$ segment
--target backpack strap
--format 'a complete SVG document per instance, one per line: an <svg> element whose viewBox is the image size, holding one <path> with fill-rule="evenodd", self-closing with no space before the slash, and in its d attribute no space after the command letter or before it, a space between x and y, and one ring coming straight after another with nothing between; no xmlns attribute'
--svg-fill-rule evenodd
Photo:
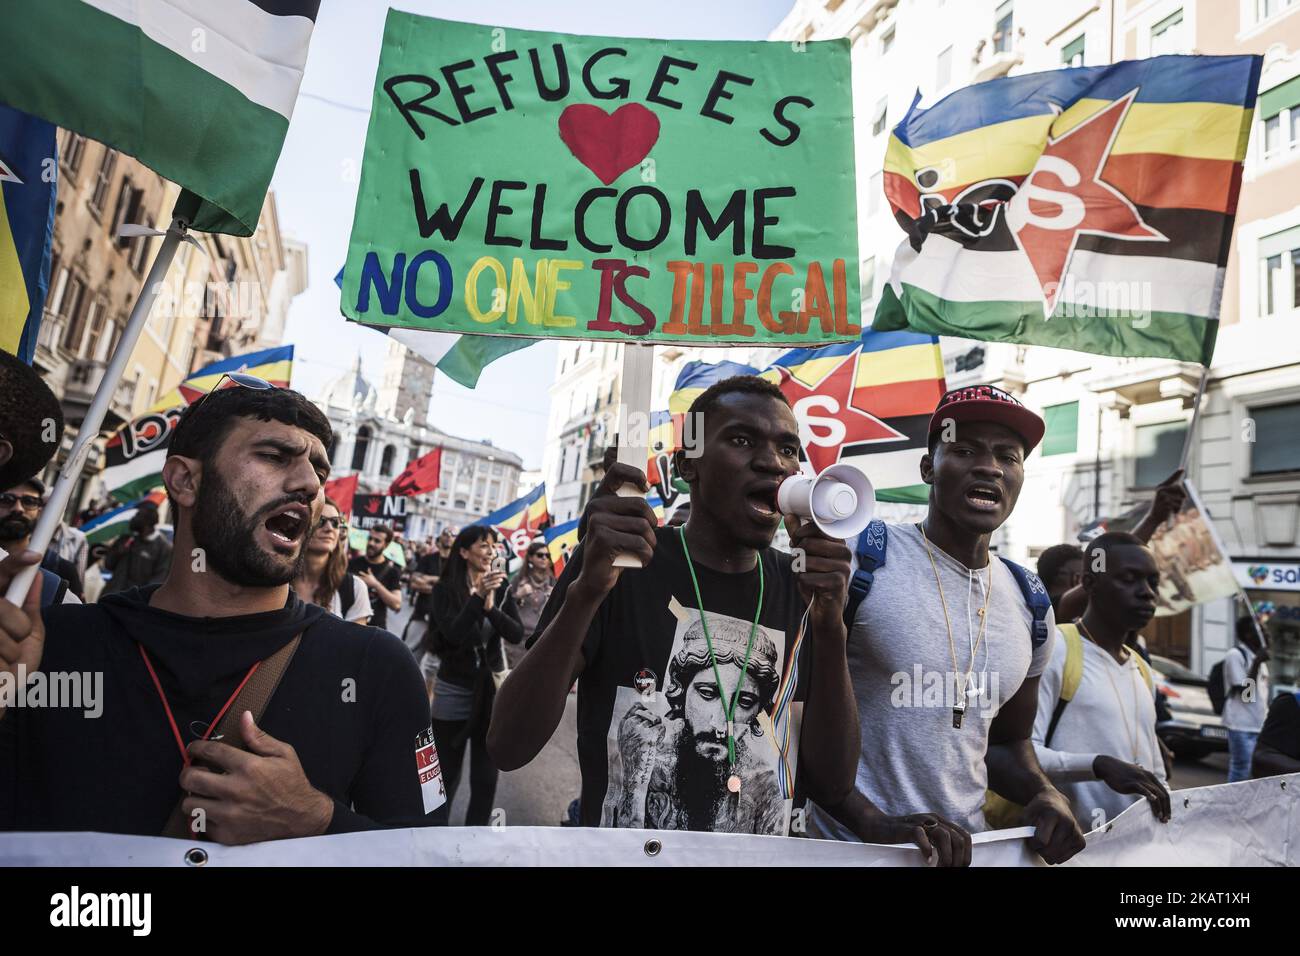
<svg viewBox="0 0 1300 956"><path fill-rule="evenodd" d="M218 738L240 749L245 749L239 729L239 722L245 710L251 711L255 722L260 722L267 705L300 644L304 632L300 632L290 641L261 663L249 678L235 700L227 708L210 739ZM191 830L189 818L183 810L184 794L174 807L161 836L184 839L202 838Z"/></svg>
<svg viewBox="0 0 1300 956"><path fill-rule="evenodd" d="M63 578L43 568L39 568L38 572L41 577L41 590L40 607L45 608L61 604L68 589L68 584Z"/></svg>
<svg viewBox="0 0 1300 956"><path fill-rule="evenodd" d="M1142 656L1133 649L1129 648L1132 654L1149 690L1154 692L1154 680L1149 666Z"/></svg>
<svg viewBox="0 0 1300 956"><path fill-rule="evenodd" d="M1082 638L1077 626L1072 623L1065 623L1057 626L1064 639L1067 652L1064 666L1060 696L1064 701L1070 701L1077 691L1082 679L1083 671L1083 647Z"/></svg>
<svg viewBox="0 0 1300 956"><path fill-rule="evenodd" d="M1053 737L1063 713L1077 691L1081 681L1083 669L1083 654L1082 639L1076 626L1072 624L1060 624L1057 628L1065 641L1066 655L1062 676L1062 683L1057 703L1053 711L1044 740L1044 746L1050 748Z"/></svg>
<svg viewBox="0 0 1300 956"><path fill-rule="evenodd" d="M356 596L356 577L350 572L346 572L339 589L341 617L346 621L348 612L355 602Z"/></svg>
<svg viewBox="0 0 1300 956"><path fill-rule="evenodd" d="M1048 614L1051 610L1051 600L1043 583L1037 575L1022 566L1004 557L1000 558L1011 572L1019 587L1025 602L1032 614L1031 637L1032 646L1035 650L1046 641L1049 635L1046 620Z"/></svg>
<svg viewBox="0 0 1300 956"><path fill-rule="evenodd" d="M884 522L877 519L871 521L867 527L858 537L854 547L856 566L849 584L844 616L846 627L851 628L858 608L870 592L876 571L885 564L887 544L887 530Z"/></svg>

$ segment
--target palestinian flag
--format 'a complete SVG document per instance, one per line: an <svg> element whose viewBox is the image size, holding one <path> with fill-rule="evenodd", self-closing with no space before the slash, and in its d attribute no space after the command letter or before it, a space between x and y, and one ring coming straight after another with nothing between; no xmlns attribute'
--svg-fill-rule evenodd
<svg viewBox="0 0 1300 956"><path fill-rule="evenodd" d="M193 374L149 411L121 428L108 440L106 447L106 468L101 477L109 495L117 501L130 501L162 485L162 471L171 434L185 407L214 387L227 372L244 372L266 380L277 387L288 387L294 346L283 346L232 357L206 366Z"/></svg>
<svg viewBox="0 0 1300 956"><path fill-rule="evenodd" d="M0 101L114 147L197 195L181 197L194 230L252 236L285 137L303 73L320 0L13 0L5 4L0 40Z"/></svg>
<svg viewBox="0 0 1300 956"><path fill-rule="evenodd" d="M160 507L166 497L165 492L155 491L136 500L103 514L81 526L80 530L85 534L89 544L108 544L129 531L129 523L143 503L150 502L156 507Z"/></svg>
<svg viewBox="0 0 1300 956"><path fill-rule="evenodd" d="M927 110L913 106L891 135L884 167L884 191L909 238L899 247L872 328L1051 346L1107 355L1168 358L1209 364L1217 333L1220 299L1261 67L1259 56L1166 56L1099 67L1075 68L999 79L958 90Z"/></svg>
<svg viewBox="0 0 1300 956"><path fill-rule="evenodd" d="M784 354L764 371L729 362L712 365L694 361L683 368L669 402L670 409L684 408L709 385L735 375L756 373L778 384L792 405L799 423L804 453L815 474L838 461L856 466L870 478L879 501L923 504L928 500L928 487L919 479L919 460L925 452L929 419L946 388L941 350L936 336L906 332L878 332L867 328L858 342L832 345L815 349L795 349Z"/></svg>

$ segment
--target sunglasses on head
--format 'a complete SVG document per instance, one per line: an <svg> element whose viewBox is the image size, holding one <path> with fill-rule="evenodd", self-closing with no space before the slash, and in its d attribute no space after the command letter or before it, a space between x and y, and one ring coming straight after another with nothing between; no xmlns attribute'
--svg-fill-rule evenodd
<svg viewBox="0 0 1300 956"><path fill-rule="evenodd" d="M214 393L226 387L241 387L257 390L272 390L279 387L263 379L246 373L238 372L228 372L222 374L212 389L201 395L191 404L191 408L198 406L201 402ZM222 384L228 381L232 384L228 386Z"/></svg>

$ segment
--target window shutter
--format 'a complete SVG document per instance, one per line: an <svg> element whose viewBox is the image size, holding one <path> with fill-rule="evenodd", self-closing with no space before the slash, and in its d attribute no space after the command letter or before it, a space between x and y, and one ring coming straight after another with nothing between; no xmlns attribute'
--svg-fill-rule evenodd
<svg viewBox="0 0 1300 956"><path fill-rule="evenodd" d="M1043 456L1076 453L1077 447L1079 402L1072 402L1050 406L1044 409L1045 433L1041 446Z"/></svg>

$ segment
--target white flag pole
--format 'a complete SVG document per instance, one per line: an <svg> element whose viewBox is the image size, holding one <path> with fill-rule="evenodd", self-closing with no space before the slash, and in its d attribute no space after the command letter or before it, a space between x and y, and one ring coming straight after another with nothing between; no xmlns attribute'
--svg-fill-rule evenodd
<svg viewBox="0 0 1300 956"><path fill-rule="evenodd" d="M624 343L623 348L621 382L621 419L619 427L617 462L643 471L647 469L653 366L653 346ZM632 555L619 555L613 562L615 567L638 568L643 566L640 560ZM624 484L618 491L619 496L642 496L641 490L631 484Z"/></svg>
<svg viewBox="0 0 1300 956"><path fill-rule="evenodd" d="M1195 437L1195 433L1202 410L1203 400L1206 390L1210 373L1209 366L1205 365L1202 370L1193 406L1193 414L1188 426L1180 458L1179 469L1186 470Z"/></svg>
<svg viewBox="0 0 1300 956"><path fill-rule="evenodd" d="M43 554L67 506L73 487L98 436L112 398L123 376L128 361L147 321L179 244L186 237L187 223L177 216L167 231L134 305L130 317L82 422L71 452L61 468L35 527L28 548ZM21 605L37 572L37 566L29 566L17 574L11 582L6 595L8 602Z"/></svg>

